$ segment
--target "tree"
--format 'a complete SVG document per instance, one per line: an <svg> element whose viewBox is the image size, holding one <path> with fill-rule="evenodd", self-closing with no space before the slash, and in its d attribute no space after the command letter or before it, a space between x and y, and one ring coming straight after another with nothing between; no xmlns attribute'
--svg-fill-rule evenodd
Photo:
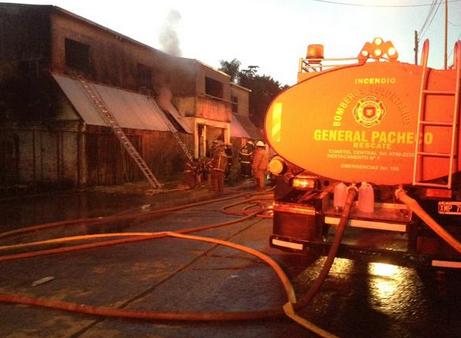
<svg viewBox="0 0 461 338"><path fill-rule="evenodd" d="M234 58L234 59L230 61L226 61L222 60L220 62L220 66L222 66L218 69L230 75L230 78L231 82L238 83L239 79L241 62Z"/></svg>
<svg viewBox="0 0 461 338"><path fill-rule="evenodd" d="M271 76L265 75L258 75L257 70L258 66L249 66L248 69L242 70L240 74L240 82L239 84L247 88L251 89L249 107L250 105L250 118L257 127L262 128L263 126L265 114L271 102L283 88L279 82L274 80Z"/></svg>
<svg viewBox="0 0 461 338"><path fill-rule="evenodd" d="M286 87L281 85L278 81L276 81L270 76L257 74L259 66L253 65L248 66L246 69L240 70L241 62L235 58L230 61L220 60L221 67L218 69L232 76L231 77L231 81L251 90L249 102L249 108L250 118L255 125L259 128L263 128L264 119L267 108L271 102L280 91Z"/></svg>

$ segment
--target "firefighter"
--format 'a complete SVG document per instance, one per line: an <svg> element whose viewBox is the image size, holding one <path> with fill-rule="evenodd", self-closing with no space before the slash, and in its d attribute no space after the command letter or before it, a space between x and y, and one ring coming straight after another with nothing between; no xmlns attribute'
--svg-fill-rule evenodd
<svg viewBox="0 0 461 338"><path fill-rule="evenodd" d="M211 158L213 158L213 154L217 146L220 142L218 139L216 139L212 141L208 148L206 152L206 157Z"/></svg>
<svg viewBox="0 0 461 338"><path fill-rule="evenodd" d="M232 166L233 160L233 153L232 144L226 144L224 149L226 157L227 157L227 164L225 174L226 179L230 174Z"/></svg>
<svg viewBox="0 0 461 338"><path fill-rule="evenodd" d="M201 174L202 176L201 168L201 164L199 160L195 159L192 161L188 161L185 166L184 172L184 176L185 184L191 189L193 189L197 187L200 187L201 183Z"/></svg>
<svg viewBox="0 0 461 338"><path fill-rule="evenodd" d="M216 149L216 145L220 142L216 139L211 142L211 143L206 151L206 157L203 163L202 162L203 176L204 180L206 180L208 187L209 191L214 191L214 190L211 172L212 172L212 165L213 155Z"/></svg>
<svg viewBox="0 0 461 338"><path fill-rule="evenodd" d="M250 177L252 176L251 167L252 162L253 158L254 148L254 144L252 141L248 141L241 149L239 153L240 171L240 175L246 178Z"/></svg>
<svg viewBox="0 0 461 338"><path fill-rule="evenodd" d="M252 166L253 173L256 179L257 187L258 190L261 191L265 189L265 177L267 169L268 163L268 153L265 144L261 141L256 142L256 148L253 159Z"/></svg>
<svg viewBox="0 0 461 338"><path fill-rule="evenodd" d="M210 161L211 177L211 185L217 195L223 194L224 189L224 180L225 172L227 165L227 157L224 148L225 148L224 143L218 143L214 152L212 160Z"/></svg>
<svg viewBox="0 0 461 338"><path fill-rule="evenodd" d="M195 171L196 185L197 187L201 187L202 186L204 171L204 164L202 160L200 159L194 159L195 167Z"/></svg>

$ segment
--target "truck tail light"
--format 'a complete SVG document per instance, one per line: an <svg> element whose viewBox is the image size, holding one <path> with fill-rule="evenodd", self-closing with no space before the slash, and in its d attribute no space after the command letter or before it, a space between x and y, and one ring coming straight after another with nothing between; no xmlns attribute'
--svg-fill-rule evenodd
<svg viewBox="0 0 461 338"><path fill-rule="evenodd" d="M442 189L430 188L426 188L423 192L424 197L429 198L444 198L442 199L448 198L452 198L452 190L450 189Z"/></svg>
<svg viewBox="0 0 461 338"><path fill-rule="evenodd" d="M292 184L291 184L293 188L301 190L311 190L316 188L317 187L317 183L318 181L316 177L308 176L297 176L292 179Z"/></svg>

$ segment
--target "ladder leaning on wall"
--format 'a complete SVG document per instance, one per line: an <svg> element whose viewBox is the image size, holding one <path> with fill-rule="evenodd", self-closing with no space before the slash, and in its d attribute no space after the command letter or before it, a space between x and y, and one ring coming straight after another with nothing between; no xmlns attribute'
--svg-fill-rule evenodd
<svg viewBox="0 0 461 338"><path fill-rule="evenodd" d="M73 73L74 77L79 81L86 94L97 110L104 122L111 128L123 147L134 161L145 177L153 189L160 189L161 185L144 160L128 138L111 112L110 112L96 88L81 75L77 73Z"/></svg>
<svg viewBox="0 0 461 338"><path fill-rule="evenodd" d="M181 139L178 132L174 126L170 123L166 123L171 133L174 137L176 141L184 153L188 160L188 161L192 162L193 160L193 156L189 150L186 145ZM156 110L163 111L159 106L153 97L149 96L150 101L153 105Z"/></svg>

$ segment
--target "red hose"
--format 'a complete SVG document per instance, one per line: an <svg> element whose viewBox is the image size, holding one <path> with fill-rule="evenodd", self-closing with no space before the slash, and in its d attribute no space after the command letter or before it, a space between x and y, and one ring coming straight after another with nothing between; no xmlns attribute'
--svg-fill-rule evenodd
<svg viewBox="0 0 461 338"><path fill-rule="evenodd" d="M99 316L151 320L170 320L193 321L215 321L250 320L276 317L281 315L285 312L288 316L296 318L295 321L299 324L325 337L334 337L334 336L295 314L293 306L296 302L295 292L291 283L285 273L273 259L266 255L256 250L238 244L212 238L203 237L180 234L172 232L166 232L162 233L153 233L148 238L172 237L202 241L225 246L248 253L260 259L272 268L283 285L287 298L287 302L282 309L273 309L254 311L226 312L173 312L141 311L129 310L106 307L86 305L54 300L36 298L20 295L0 294L0 302L38 306L67 311Z"/></svg>
<svg viewBox="0 0 461 338"><path fill-rule="evenodd" d="M31 297L19 295L0 294L0 302L40 306L62 310L102 316L154 320L185 320L200 321L247 320L277 317L285 314L304 327L323 337L333 337L335 336L309 322L295 313L295 308L299 308L307 304L307 302L297 304L294 290L288 278L278 264L269 257L253 249L229 242L211 238L186 235L183 233L196 232L240 222L255 216L265 210L258 210L244 217L223 223L180 230L176 232L166 232L139 234L132 234L132 238L117 239L106 241L61 248L1 256L0 261L54 254L99 247L133 242L169 236L208 242L226 246L249 253L261 259L275 271L283 286L287 295L288 302L284 305L283 309L271 309L255 311L225 312L173 312L139 311L101 307ZM184 206L164 209L155 212L165 212L177 210L184 208ZM131 234L119 234L95 235L99 237L104 236L126 236ZM187 205L186 207L204 204L200 202ZM80 237L92 238L92 234Z"/></svg>

